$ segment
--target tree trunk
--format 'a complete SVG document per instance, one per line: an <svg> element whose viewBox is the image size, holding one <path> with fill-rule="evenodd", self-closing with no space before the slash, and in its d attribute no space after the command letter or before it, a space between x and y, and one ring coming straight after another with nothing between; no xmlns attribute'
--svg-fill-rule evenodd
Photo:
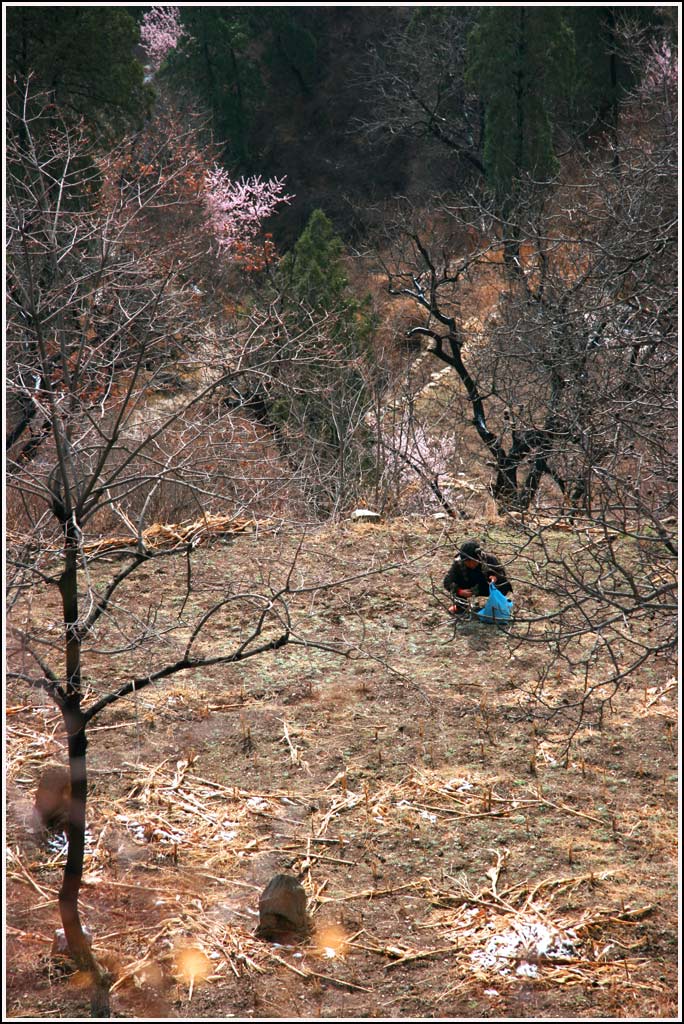
<svg viewBox="0 0 684 1024"><path fill-rule="evenodd" d="M66 663L66 686L64 696L60 706L67 735L71 791L67 831L68 845L62 884L58 898L61 919L69 951L79 971L89 975L91 982L91 1016L99 1018L110 1016L109 999L109 977L94 957L81 923L78 902L83 873L85 845L87 789L86 754L87 747L86 722L81 706L81 640L78 628L78 543L78 531L73 520L64 523L65 539L65 566L59 584L62 600L65 631Z"/></svg>
<svg viewBox="0 0 684 1024"><path fill-rule="evenodd" d="M67 732L71 791L67 832L68 839L67 858L58 899L61 919L69 951L79 971L89 975L91 982L91 1016L100 1018L110 1016L109 999L109 977L95 958L83 929L78 908L78 901L82 881L85 847L87 788L86 757L87 741L84 718L76 701L72 707L67 706L62 709L63 718Z"/></svg>
<svg viewBox="0 0 684 1024"><path fill-rule="evenodd" d="M481 440L491 455L496 472L491 487L491 492L501 512L512 509L522 511L528 508L545 474L549 474L564 492L564 484L547 464L548 438L543 445L537 440L534 445L539 449L527 479L521 484L518 479L518 471L532 450L529 444L515 442L507 452L497 436L487 428L483 398L476 383L463 363L461 352L461 342L455 326L451 328L446 338L428 328L413 328L410 334L424 334L434 339L435 347L430 350L432 354L455 369L466 390L473 413L473 423ZM444 341L449 343L449 353L444 350Z"/></svg>

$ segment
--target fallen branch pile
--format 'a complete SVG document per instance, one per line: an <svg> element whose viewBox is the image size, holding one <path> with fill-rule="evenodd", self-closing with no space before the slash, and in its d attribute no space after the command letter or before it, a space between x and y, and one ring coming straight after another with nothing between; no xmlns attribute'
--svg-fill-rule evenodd
<svg viewBox="0 0 684 1024"><path fill-rule="evenodd" d="M173 549L190 545L194 547L208 539L224 535L230 535L258 529L261 524L250 518L238 518L233 516L205 514L200 519L178 523L164 524L156 523L141 532L137 531L132 523L128 523L131 532L127 535L104 538L93 543L84 545L85 554L92 556L107 551L142 547L145 550Z"/></svg>

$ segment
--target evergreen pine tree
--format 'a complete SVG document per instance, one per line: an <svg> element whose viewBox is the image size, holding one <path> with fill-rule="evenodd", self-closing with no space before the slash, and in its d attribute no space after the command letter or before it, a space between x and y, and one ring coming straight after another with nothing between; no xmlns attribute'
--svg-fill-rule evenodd
<svg viewBox="0 0 684 1024"><path fill-rule="evenodd" d="M562 76L558 70L567 69L573 59L573 37L558 8L530 7L494 7L483 10L469 38L467 78L483 101L485 125L484 162L488 181L500 202L506 203L515 191L517 182L527 174L536 181L546 181L556 173L557 163L554 154L550 113L553 95Z"/></svg>
<svg viewBox="0 0 684 1024"><path fill-rule="evenodd" d="M281 274L289 293L298 301L318 310L343 303L348 281L342 262L343 242L334 232L331 222L322 210L316 209L312 213L304 230L296 243L292 252L281 261Z"/></svg>
<svg viewBox="0 0 684 1024"><path fill-rule="evenodd" d="M125 8L76 5L70 7L50 5L35 6L7 7L6 26L6 56L8 80L17 79L19 103L22 97L21 84L31 76L35 96L46 91L60 110L61 116L74 122L82 118L108 139L121 132L134 123L139 123L149 108L152 96L151 90L143 84L143 69L134 52L139 39L139 26Z"/></svg>
<svg viewBox="0 0 684 1024"><path fill-rule="evenodd" d="M288 386L272 408L287 430L304 442L296 457L316 460L319 491L314 497L315 507L329 511L354 499L355 490L366 471L367 454L371 441L363 416L372 404L373 383L378 371L372 356L371 341L375 325L368 298L360 300L352 293L344 265L344 246L324 212L318 208L312 213L305 229L291 252L281 262L278 275L283 297L284 315L293 344L283 371L283 380L289 375Z"/></svg>
<svg viewBox="0 0 684 1024"><path fill-rule="evenodd" d="M220 143L225 146L226 157L244 168L251 169L250 150L250 135L254 113L263 97L264 88L259 63L255 55L255 36L252 8L201 6L182 6L180 18L185 34L176 52L170 55L163 73L172 82L183 89L188 89L211 114L215 133Z"/></svg>

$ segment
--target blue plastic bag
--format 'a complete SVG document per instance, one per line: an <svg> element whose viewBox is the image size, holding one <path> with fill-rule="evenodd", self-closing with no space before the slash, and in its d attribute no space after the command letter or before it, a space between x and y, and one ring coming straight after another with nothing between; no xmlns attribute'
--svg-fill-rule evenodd
<svg viewBox="0 0 684 1024"><path fill-rule="evenodd" d="M485 605L477 614L481 621L494 624L507 622L510 620L512 609L512 600L501 593L494 583L490 583L490 592L489 597Z"/></svg>

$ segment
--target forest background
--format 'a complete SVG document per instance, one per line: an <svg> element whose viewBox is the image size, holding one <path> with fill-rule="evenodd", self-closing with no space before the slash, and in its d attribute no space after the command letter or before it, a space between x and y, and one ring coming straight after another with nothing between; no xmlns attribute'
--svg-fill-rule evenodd
<svg viewBox="0 0 684 1024"><path fill-rule="evenodd" d="M676 933L673 915L678 559L678 8L674 6L476 7L78 7L6 5L6 467L8 767L12 1015L78 1008L83 977L92 1015L186 1012L259 1015L439 1015L445 997L451 1012L658 1015L673 1012ZM452 624L440 579L466 535L501 557L514 583L515 620L492 640L478 620ZM225 907L225 889L257 893L273 870L295 871L304 882L318 936L299 967L252 937L244 900ZM32 793L51 769L63 771L63 814L38 825L66 828L64 849L31 844ZM114 954L107 921L123 911L117 888L159 869L159 903L135 906L123 953ZM250 815L274 819L286 800L309 818L309 843L294 856L276 827L261 836ZM212 892L195 894L191 872L211 835ZM59 917L70 959L57 968L41 945ZM600 824L599 846L585 849L567 823ZM347 840L325 834L342 814L355 819ZM184 919L163 903L171 891L186 892ZM436 870L435 847L469 851ZM237 830L206 810L218 795ZM524 945L499 955L512 930ZM409 855L398 838L409 828L416 846ZM94 936L81 923L84 890ZM153 911L157 928L145 938L144 917ZM41 896L38 927L30 894ZM366 912L344 916L363 897ZM341 857L318 855L331 842ZM516 788L535 783L522 803Z"/></svg>

